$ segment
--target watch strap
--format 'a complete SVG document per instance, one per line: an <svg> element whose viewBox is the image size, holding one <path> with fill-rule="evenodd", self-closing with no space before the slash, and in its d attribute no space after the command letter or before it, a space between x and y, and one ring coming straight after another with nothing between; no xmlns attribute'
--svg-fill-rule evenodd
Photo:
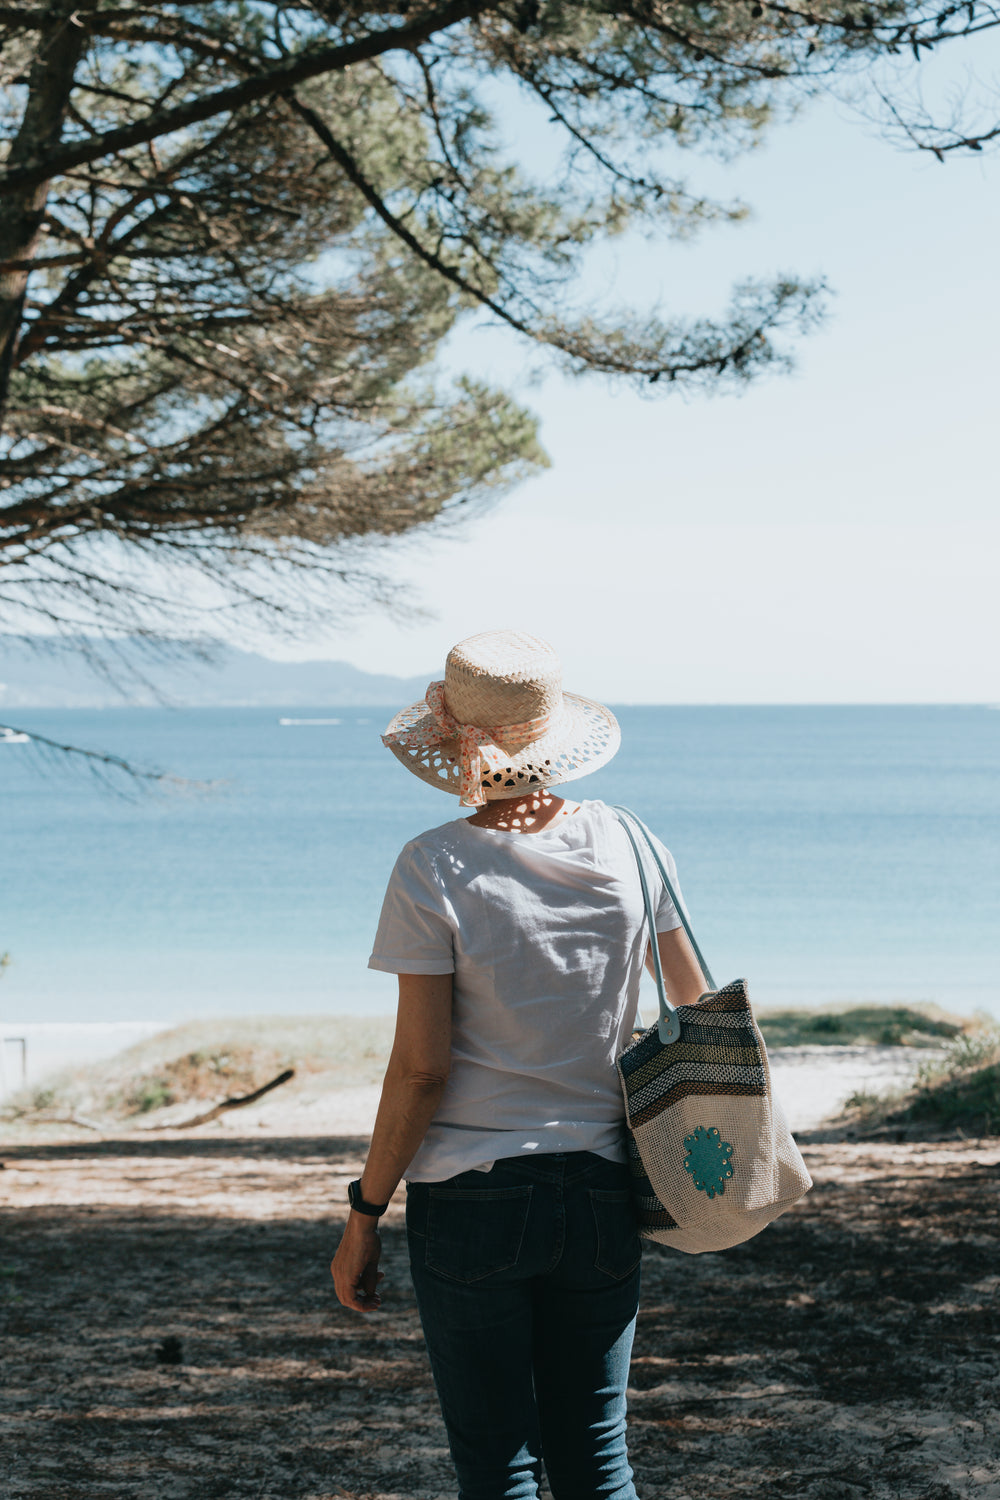
<svg viewBox="0 0 1000 1500"><path fill-rule="evenodd" d="M351 1208L366 1215L377 1218L385 1214L388 1208L388 1204L377 1205L367 1202L362 1195L360 1179L350 1183L348 1189L348 1199Z"/></svg>

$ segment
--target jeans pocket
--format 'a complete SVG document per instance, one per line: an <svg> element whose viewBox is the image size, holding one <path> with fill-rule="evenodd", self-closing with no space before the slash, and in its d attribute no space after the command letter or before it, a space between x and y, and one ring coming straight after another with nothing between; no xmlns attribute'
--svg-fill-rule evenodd
<svg viewBox="0 0 1000 1500"><path fill-rule="evenodd" d="M630 1193L627 1189L588 1189L595 1224L596 1240L595 1267L615 1280L622 1280L634 1271L641 1258L641 1243Z"/></svg>
<svg viewBox="0 0 1000 1500"><path fill-rule="evenodd" d="M506 1271L516 1265L524 1237L532 1191L530 1184L505 1188L466 1190L431 1187L428 1194L424 1264L428 1270L455 1281L469 1283Z"/></svg>

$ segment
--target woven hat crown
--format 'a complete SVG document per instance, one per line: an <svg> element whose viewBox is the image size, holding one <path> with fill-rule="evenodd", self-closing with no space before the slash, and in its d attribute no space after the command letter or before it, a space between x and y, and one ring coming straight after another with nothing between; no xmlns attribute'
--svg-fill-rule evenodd
<svg viewBox="0 0 1000 1500"><path fill-rule="evenodd" d="M463 806L482 806L486 800L507 798L575 779L606 763L617 751L621 735L613 713L603 705L563 690L560 660L548 642L522 630L481 632L460 642L448 655L444 680L431 681L422 700L396 713L381 739L389 750L420 779L459 795Z"/></svg>
<svg viewBox="0 0 1000 1500"><path fill-rule="evenodd" d="M515 630L500 630L480 633L461 642L449 652L445 669L445 698L448 710L456 721L464 724L497 726L517 724L557 712L562 702L562 678L560 662L553 648L545 641L529 633Z"/></svg>

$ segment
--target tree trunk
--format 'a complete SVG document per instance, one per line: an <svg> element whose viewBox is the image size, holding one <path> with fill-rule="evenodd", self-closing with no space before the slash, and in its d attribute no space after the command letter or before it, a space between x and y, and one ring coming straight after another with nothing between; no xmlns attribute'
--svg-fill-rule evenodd
<svg viewBox="0 0 1000 1500"><path fill-rule="evenodd" d="M74 17L84 6L77 0L62 0L48 7L48 17L41 30L38 50L28 75L28 96L23 118L8 159L8 167L24 166L53 149L60 141L77 65L86 40L86 31ZM0 203L0 426L6 409L10 377L17 353L31 263L37 250L48 193L48 181L14 194Z"/></svg>

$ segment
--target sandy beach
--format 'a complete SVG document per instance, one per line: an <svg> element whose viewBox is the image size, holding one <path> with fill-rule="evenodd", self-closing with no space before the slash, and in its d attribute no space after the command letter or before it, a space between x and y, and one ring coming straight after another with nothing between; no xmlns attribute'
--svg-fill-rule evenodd
<svg viewBox="0 0 1000 1500"><path fill-rule="evenodd" d="M853 1092L904 1089L927 1058L938 1055L936 1049L892 1046L810 1045L776 1048L769 1054L773 1083L794 1131L812 1130L837 1113ZM212 1128L233 1133L259 1130L276 1135L368 1135L373 1127L379 1096L379 1084L345 1085L332 1089L322 1074L313 1079L304 1079L291 1089L279 1090L258 1103L224 1117ZM195 1113L189 1106L177 1106L150 1121L158 1125L169 1119L182 1119Z"/></svg>
<svg viewBox="0 0 1000 1500"><path fill-rule="evenodd" d="M122 1131L105 1139L71 1128L6 1147L0 1177L5 1394L5 1500L135 1500L453 1500L453 1480L409 1285L399 1193L384 1223L386 1302L380 1314L365 1321L337 1305L326 1269L343 1214L346 1183L360 1171L377 1092L372 1084L311 1095L306 1079L299 1094L280 1095L194 1131ZM723 1255L685 1257L651 1246L644 1260L644 1293L630 1386L632 1459L642 1500L862 1500L1000 1500L994 1417L1000 1389L1000 1140L853 1140L807 1123L856 1088L887 1082L920 1061L911 1049L802 1047L774 1058L775 1085L795 1119L816 1187L801 1204L756 1239Z"/></svg>
<svg viewBox="0 0 1000 1500"><path fill-rule="evenodd" d="M258 1126L252 1136L231 1131L18 1148L5 1154L3 1259L6 1438L5 1500L132 1500L139 1494L169 1500L452 1500L454 1489L407 1272L398 1200L385 1224L386 1303L380 1315L366 1321L338 1307L327 1274L348 1181L361 1167L364 1137L275 1136ZM805 1201L755 1240L726 1254L693 1258L650 1249L630 1389L633 1459L642 1500L798 1499L809 1500L999 1500L1000 1476L993 1423L1000 1384L997 1327L1000 1142L939 1144L803 1143L817 1186Z"/></svg>

